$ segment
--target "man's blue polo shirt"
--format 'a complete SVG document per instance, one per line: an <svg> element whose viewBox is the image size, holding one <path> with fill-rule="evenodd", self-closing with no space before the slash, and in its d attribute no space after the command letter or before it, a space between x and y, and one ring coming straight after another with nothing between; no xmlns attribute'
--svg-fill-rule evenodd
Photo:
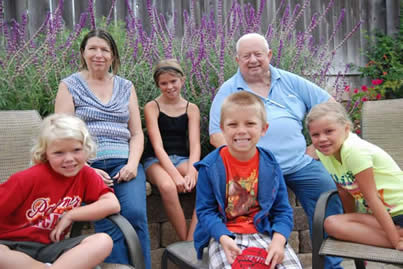
<svg viewBox="0 0 403 269"><path fill-rule="evenodd" d="M328 93L313 83L299 76L283 70L275 68L270 65L271 81L269 96L266 98L259 96L265 104L269 126L268 130L265 136L260 139L258 145L273 152L282 169L283 173L287 175L300 170L312 161L311 157L305 154L306 148L306 141L302 131L304 118L311 108L317 104L327 101L331 97ZM237 73L222 85L214 98L210 111L209 128L210 135L221 131L220 126L220 112L222 103L227 96L239 90L245 90L249 92L254 93L247 85L238 69Z"/></svg>

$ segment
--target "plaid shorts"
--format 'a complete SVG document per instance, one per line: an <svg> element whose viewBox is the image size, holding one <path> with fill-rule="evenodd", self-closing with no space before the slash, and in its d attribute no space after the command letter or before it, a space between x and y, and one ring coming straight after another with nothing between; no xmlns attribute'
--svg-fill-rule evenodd
<svg viewBox="0 0 403 269"><path fill-rule="evenodd" d="M249 234L242 234L234 233L235 237L235 241L239 248L242 250L248 247L258 247L267 249L271 242L271 238L267 235L259 233ZM228 269L232 269L231 264L229 264L227 260L223 249L220 243L211 238L209 246L209 269L219 269L223 268ZM284 255L284 259L282 263L277 265L275 269L302 269L302 265L301 265L299 260L293 249L287 243L285 247Z"/></svg>

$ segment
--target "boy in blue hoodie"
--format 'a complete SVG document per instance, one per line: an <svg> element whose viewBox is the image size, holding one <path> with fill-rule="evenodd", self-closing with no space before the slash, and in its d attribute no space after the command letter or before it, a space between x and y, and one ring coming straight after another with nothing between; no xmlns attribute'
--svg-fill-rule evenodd
<svg viewBox="0 0 403 269"><path fill-rule="evenodd" d="M209 246L210 268L229 268L239 254L247 247L256 247L266 249L268 254L265 262L271 269L278 268L302 268L296 254L286 242L293 228L293 212L288 200L287 188L280 168L272 153L256 146L261 136L265 134L268 128L267 118L263 102L256 96L245 91L239 91L229 96L224 102L221 109L221 128L227 144L215 150L195 165L199 172L196 193L196 209L198 222L194 235L194 241L198 259L202 257L204 247Z"/></svg>

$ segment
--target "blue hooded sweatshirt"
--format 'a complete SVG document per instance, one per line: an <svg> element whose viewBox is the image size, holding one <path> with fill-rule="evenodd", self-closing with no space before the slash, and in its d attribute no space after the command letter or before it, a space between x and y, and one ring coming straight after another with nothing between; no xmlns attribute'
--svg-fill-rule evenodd
<svg viewBox="0 0 403 269"><path fill-rule="evenodd" d="M226 172L223 161L220 155L221 147L208 154L205 158L194 165L199 172L196 190L196 210L198 221L194 235L194 243L198 258L201 259L203 254L203 248L208 246L210 238L212 237L219 242L219 238L223 235L227 235L234 238L233 233L228 230L225 224L227 221L225 212L226 192ZM257 198L261 209L254 217L254 225L259 233L265 233L271 236L276 232L282 234L287 240L293 228L293 211L288 199L287 189L281 169L272 153L262 148L256 147L259 151L258 194Z"/></svg>

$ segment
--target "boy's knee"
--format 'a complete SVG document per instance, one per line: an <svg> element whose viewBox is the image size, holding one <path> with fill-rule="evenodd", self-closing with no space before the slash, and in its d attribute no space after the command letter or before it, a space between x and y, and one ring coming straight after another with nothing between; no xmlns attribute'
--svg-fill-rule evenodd
<svg viewBox="0 0 403 269"><path fill-rule="evenodd" d="M113 241L111 237L108 234L104 233L96 233L85 238L81 243L89 243L95 246L103 247L112 249L113 245Z"/></svg>
<svg viewBox="0 0 403 269"><path fill-rule="evenodd" d="M9 247L5 246L7 245L0 244L0 251L9 251L10 250Z"/></svg>
<svg viewBox="0 0 403 269"><path fill-rule="evenodd" d="M0 244L0 261L3 260L5 260L8 256L9 251L10 251L9 247L8 247L5 245Z"/></svg>
<svg viewBox="0 0 403 269"><path fill-rule="evenodd" d="M100 241L104 242L108 242L112 243L113 241L111 237L106 233L100 232L102 233L96 233L92 235L91 235L84 239L85 240Z"/></svg>

